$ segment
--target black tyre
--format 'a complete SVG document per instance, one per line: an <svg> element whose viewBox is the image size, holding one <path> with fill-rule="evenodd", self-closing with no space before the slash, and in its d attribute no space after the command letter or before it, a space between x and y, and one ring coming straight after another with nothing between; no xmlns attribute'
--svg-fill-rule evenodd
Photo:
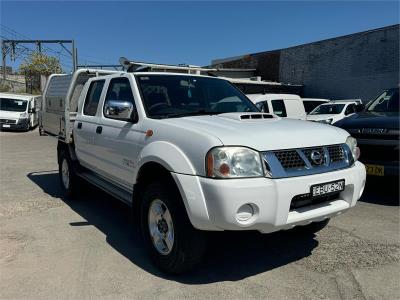
<svg viewBox="0 0 400 300"><path fill-rule="evenodd" d="M162 271L169 274L178 274L192 269L201 259L206 247L206 238L205 233L194 228L188 218L182 199L178 190L170 185L159 183L150 183L144 190L140 212L141 228L145 242L149 250L151 258L155 265Z"/></svg>
<svg viewBox="0 0 400 300"><path fill-rule="evenodd" d="M77 185L78 179L74 169L72 161L69 155L65 151L61 151L60 153L59 162L59 174L60 184L62 189L66 196L66 197L70 197L74 195L77 189Z"/></svg>
<svg viewBox="0 0 400 300"><path fill-rule="evenodd" d="M317 222L313 222L307 225L295 227L295 231L305 233L316 233L320 231L325 228L328 224L330 220L331 219L325 219L325 220Z"/></svg>

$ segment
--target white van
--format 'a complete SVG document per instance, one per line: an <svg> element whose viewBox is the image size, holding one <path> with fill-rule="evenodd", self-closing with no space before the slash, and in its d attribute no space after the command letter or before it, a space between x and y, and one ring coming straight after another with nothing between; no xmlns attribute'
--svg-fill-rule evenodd
<svg viewBox="0 0 400 300"><path fill-rule="evenodd" d="M38 125L38 113L40 109L41 105L41 101L42 97L28 94L22 94L0 93L0 129L21 130L28 131Z"/></svg>
<svg viewBox="0 0 400 300"><path fill-rule="evenodd" d="M306 114L304 106L301 97L297 95L291 94L247 94L246 96L257 106L260 111L268 113L272 113L281 117L285 117L295 119L306 120Z"/></svg>

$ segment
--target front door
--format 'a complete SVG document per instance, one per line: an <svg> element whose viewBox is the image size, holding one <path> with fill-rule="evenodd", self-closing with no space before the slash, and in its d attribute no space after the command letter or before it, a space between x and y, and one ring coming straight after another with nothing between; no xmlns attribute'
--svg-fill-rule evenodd
<svg viewBox="0 0 400 300"><path fill-rule="evenodd" d="M110 180L129 189L133 188L133 181L134 171L137 165L140 146L144 140L145 136L141 129L141 122L134 123L105 116L104 111L104 107L107 101L112 101L131 102L136 106L132 91L132 86L128 77L118 77L110 80L107 91L106 96L99 113L99 124L102 128L101 133L96 135L95 145L96 151L102 158L98 163L101 174Z"/></svg>

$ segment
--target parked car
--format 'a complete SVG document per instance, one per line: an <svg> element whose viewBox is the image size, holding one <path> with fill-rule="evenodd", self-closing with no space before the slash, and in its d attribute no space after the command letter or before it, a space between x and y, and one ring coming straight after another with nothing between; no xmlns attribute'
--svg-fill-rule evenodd
<svg viewBox="0 0 400 300"><path fill-rule="evenodd" d="M305 231L315 232L325 227L329 220L354 206L363 192L365 183L365 166L358 161L356 140L340 128L321 124L287 119L271 114L261 113L248 98L224 79L206 76L165 72L149 72L119 73L103 76L96 70L79 70L71 76L63 75L50 77L44 95L44 112L42 116L42 131L58 136L57 152L61 187L68 197L81 191L79 180L86 180L131 206L140 223L143 236L153 262L163 271L169 273L181 273L191 268L200 261L206 245L205 233L209 231L238 230L255 230L265 233L302 226ZM58 86L66 86L62 100L63 110L48 112L48 93Z"/></svg>
<svg viewBox="0 0 400 300"><path fill-rule="evenodd" d="M302 98L302 100L306 113L307 114L308 114L312 111L318 106L325 103L330 102L330 100L329 99L311 98Z"/></svg>
<svg viewBox="0 0 400 300"><path fill-rule="evenodd" d="M0 129L19 130L28 131L38 125L38 113L40 109L41 101L41 96L37 96L25 94L0 93Z"/></svg>
<svg viewBox="0 0 400 300"><path fill-rule="evenodd" d="M366 164L367 174L378 176L399 176L399 88L394 88L383 91L376 99L369 102L364 111L335 123L335 125L347 130L353 136L357 138L361 152L361 160Z"/></svg>
<svg viewBox="0 0 400 300"><path fill-rule="evenodd" d="M327 103L322 104L317 107L307 115L307 120L312 121L328 124L333 124L338 121L344 118L348 117L352 115L364 107L357 101L338 100L340 101L331 101Z"/></svg>
<svg viewBox="0 0 400 300"><path fill-rule="evenodd" d="M300 96L292 94L247 94L246 96L254 103L255 103L258 109L262 112L268 113L272 113L278 116L287 118L305 120L306 118L306 112Z"/></svg>

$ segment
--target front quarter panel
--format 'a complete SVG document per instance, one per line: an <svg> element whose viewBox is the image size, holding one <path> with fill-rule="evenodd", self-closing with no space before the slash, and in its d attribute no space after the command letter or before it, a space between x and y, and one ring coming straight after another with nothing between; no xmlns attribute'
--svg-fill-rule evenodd
<svg viewBox="0 0 400 300"><path fill-rule="evenodd" d="M158 163L171 172L179 173L184 174L195 175L196 171L189 159L181 149L171 143L164 141L156 141L146 145L143 149L140 155L138 166L137 170L140 170L141 167L148 162L154 162Z"/></svg>

